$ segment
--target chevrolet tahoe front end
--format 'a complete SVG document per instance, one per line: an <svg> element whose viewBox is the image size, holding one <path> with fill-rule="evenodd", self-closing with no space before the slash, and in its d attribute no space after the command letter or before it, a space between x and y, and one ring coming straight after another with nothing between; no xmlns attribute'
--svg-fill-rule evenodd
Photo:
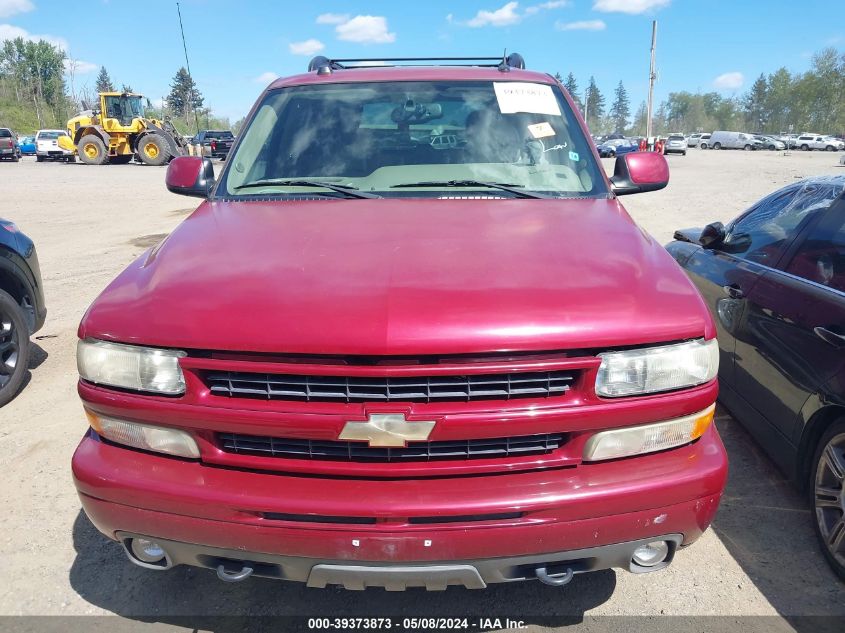
<svg viewBox="0 0 845 633"><path fill-rule="evenodd" d="M664 567L707 528L717 509L727 473L726 454L713 424L718 354L713 320L691 283L659 244L635 225L614 195L655 187L666 161L660 155L619 157L613 192L569 98L549 76L515 68L333 68L275 82L261 97L217 182L201 158L176 158L169 168L168 186L191 194L208 187L208 199L165 240L128 267L91 306L79 327L79 392L91 426L73 457L73 475L86 513L102 534L121 543L132 562L159 571L181 563L214 569L222 580L237 581L252 575L351 588L469 587L534 578L563 585L576 574L609 567L644 573Z"/></svg>

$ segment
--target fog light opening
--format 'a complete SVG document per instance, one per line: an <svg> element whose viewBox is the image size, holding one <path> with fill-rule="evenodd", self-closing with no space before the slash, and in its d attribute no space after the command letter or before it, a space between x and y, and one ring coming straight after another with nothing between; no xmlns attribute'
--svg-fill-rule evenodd
<svg viewBox="0 0 845 633"><path fill-rule="evenodd" d="M670 553L669 545L667 541L654 541L637 547L633 554L632 560L634 564L643 567L653 567L665 561Z"/></svg>
<svg viewBox="0 0 845 633"><path fill-rule="evenodd" d="M143 538L133 538L130 547L133 555L139 560L145 563L152 564L162 563L166 557L166 553L162 546L155 541Z"/></svg>

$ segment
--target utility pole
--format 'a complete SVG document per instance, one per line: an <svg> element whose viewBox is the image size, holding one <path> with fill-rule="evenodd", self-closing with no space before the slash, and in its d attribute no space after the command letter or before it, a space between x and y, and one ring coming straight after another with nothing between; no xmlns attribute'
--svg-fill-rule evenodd
<svg viewBox="0 0 845 633"><path fill-rule="evenodd" d="M647 106L646 138L647 142L652 137L653 99L653 89L656 78L655 65L656 32L657 28L657 21L655 20L652 24L651 55L650 59L649 88Z"/></svg>

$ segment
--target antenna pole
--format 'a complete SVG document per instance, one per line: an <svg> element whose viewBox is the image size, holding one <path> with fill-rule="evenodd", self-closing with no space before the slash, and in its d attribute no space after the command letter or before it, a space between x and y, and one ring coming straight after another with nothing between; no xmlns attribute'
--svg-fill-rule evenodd
<svg viewBox="0 0 845 633"><path fill-rule="evenodd" d="M656 78L655 67L655 55L656 41L657 21L653 20L652 27L651 52L649 78L649 87L647 107L646 135L647 143L652 136L653 100L653 89Z"/></svg>
<svg viewBox="0 0 845 633"><path fill-rule="evenodd" d="M192 85L192 89L188 97L190 103L192 107L195 117L196 134L199 134L199 120L197 110L194 104L194 99L193 88L194 84L190 68L184 32L180 7L180 3L176 2L181 34L186 62L186 67L188 75Z"/></svg>

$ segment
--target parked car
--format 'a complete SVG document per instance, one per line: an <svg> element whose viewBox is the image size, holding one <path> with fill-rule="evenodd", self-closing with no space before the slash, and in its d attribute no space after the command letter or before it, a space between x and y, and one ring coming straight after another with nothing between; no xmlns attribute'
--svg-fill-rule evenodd
<svg viewBox="0 0 845 633"><path fill-rule="evenodd" d="M687 140L681 135L671 135L667 137L664 146L663 154L678 153L685 156L687 149Z"/></svg>
<svg viewBox="0 0 845 633"><path fill-rule="evenodd" d="M0 128L0 160L10 160L16 163L19 159L19 151L17 145L17 137L9 128Z"/></svg>
<svg viewBox="0 0 845 633"><path fill-rule="evenodd" d="M200 145L202 156L224 159L226 158L234 142L235 138L232 132L227 130L201 130L191 141L191 145Z"/></svg>
<svg viewBox="0 0 845 633"><path fill-rule="evenodd" d="M835 151L845 148L845 143L829 136L825 136L817 134L803 134L793 139L791 147L804 151L816 150L829 151Z"/></svg>
<svg viewBox="0 0 845 633"><path fill-rule="evenodd" d="M709 145L709 141L712 135L709 133L702 133L699 138L699 147L702 149L708 149Z"/></svg>
<svg viewBox="0 0 845 633"><path fill-rule="evenodd" d="M58 142L59 137L68 137L67 131L63 130L44 129L38 131L35 138L36 150L36 162L42 162L47 160L71 162L75 162L75 156L73 151L60 146Z"/></svg>
<svg viewBox="0 0 845 633"><path fill-rule="evenodd" d="M700 140L702 136L702 133L695 133L690 135L687 139L687 147L698 147L700 144Z"/></svg>
<svg viewBox="0 0 845 633"><path fill-rule="evenodd" d="M825 554L836 572L845 580L845 487L845 289L845 176L817 177L790 185L760 200L726 227L716 222L701 230L678 231L668 249L695 282L716 319L720 352L720 399L759 442L781 469L805 491L814 508L815 525Z"/></svg>
<svg viewBox="0 0 845 633"><path fill-rule="evenodd" d="M668 183L668 164L656 151L617 156L614 175L608 179L584 127L558 83L546 73L526 71L521 57L512 53L499 67L355 68L317 56L304 74L277 80L262 93L218 179L209 158L178 156L167 167L168 190L204 199L203 203L161 243L122 272L91 305L79 326L78 389L91 425L75 453L72 468L83 507L101 533L120 542L134 563L157 571L181 564L211 567L222 580L237 581L253 575L307 582L311 587L473 587L532 578L561 586L583 571L615 567L639 573L666 567L681 545L694 542L714 517L726 478L726 455L712 420L718 358L714 322L690 281L663 248L620 211L618 196L660 189ZM433 149L429 138L447 122L463 145Z"/></svg>
<svg viewBox="0 0 845 633"><path fill-rule="evenodd" d="M773 151L778 150L784 150L786 147L785 143L772 136L759 135L755 135L754 138L760 142L762 146L761 148L771 150Z"/></svg>
<svg viewBox="0 0 845 633"><path fill-rule="evenodd" d="M605 141L597 147L600 157L613 157L624 154L638 151L640 146L632 139L618 138Z"/></svg>
<svg viewBox="0 0 845 633"><path fill-rule="evenodd" d="M28 367L31 335L40 329L46 317L46 311L39 265L35 247L31 239L21 232L13 222L0 218L0 408L17 394L25 377Z"/></svg>
<svg viewBox="0 0 845 633"><path fill-rule="evenodd" d="M764 145L752 135L740 132L724 131L714 131L707 143L709 147L716 150L723 149L743 149L747 151L755 150L760 148Z"/></svg>
<svg viewBox="0 0 845 633"><path fill-rule="evenodd" d="M21 138L18 145L20 150L21 155L30 156L36 154L35 136L27 136Z"/></svg>

